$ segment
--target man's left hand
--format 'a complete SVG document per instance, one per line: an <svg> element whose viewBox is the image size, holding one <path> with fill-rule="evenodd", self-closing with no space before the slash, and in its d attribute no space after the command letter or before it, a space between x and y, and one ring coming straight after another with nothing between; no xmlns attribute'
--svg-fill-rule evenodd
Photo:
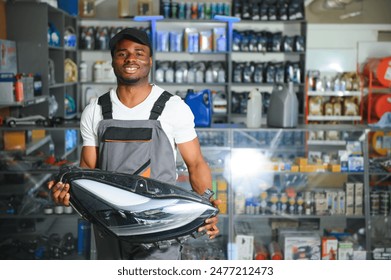
<svg viewBox="0 0 391 280"><path fill-rule="evenodd" d="M206 234L210 236L209 237L210 239L214 239L219 233L219 230L217 226L218 221L218 217L217 215L215 216L210 218L206 220L205 221L205 225L199 228L198 231L199 232L206 231ZM211 202L216 208L221 202L221 200L211 200Z"/></svg>

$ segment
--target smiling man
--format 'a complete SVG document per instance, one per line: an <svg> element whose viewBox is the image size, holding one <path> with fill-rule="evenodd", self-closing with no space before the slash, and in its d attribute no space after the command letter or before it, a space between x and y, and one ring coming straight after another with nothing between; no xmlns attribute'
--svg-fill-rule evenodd
<svg viewBox="0 0 391 280"><path fill-rule="evenodd" d="M191 186L195 192L202 194L212 187L211 172L203 157L194 126L194 117L190 109L179 96L174 96L156 85L149 83L149 75L152 65L152 49L149 38L146 32L133 28L126 28L119 32L109 42L112 58L112 66L117 79L117 88L110 91L93 101L84 109L81 119L81 133L83 140L83 146L81 154L80 166L86 168L97 168L105 170L141 175L175 185L176 179L176 147L188 168ZM96 227L94 229L97 247L98 259L180 259L180 245L174 245L164 250L153 248L148 250L142 247L118 241ZM69 184L50 182L49 187L52 191L52 196L55 202L65 205L69 205ZM214 217L205 221L205 225L198 229L213 238L219 233L217 226L218 218ZM218 205L221 201L212 201L214 205Z"/></svg>

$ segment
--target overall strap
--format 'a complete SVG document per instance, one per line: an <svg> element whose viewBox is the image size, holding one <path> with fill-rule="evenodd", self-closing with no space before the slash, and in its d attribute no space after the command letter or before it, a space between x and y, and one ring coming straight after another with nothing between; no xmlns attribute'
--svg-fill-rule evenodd
<svg viewBox="0 0 391 280"><path fill-rule="evenodd" d="M110 92L107 92L99 97L98 102L98 103L102 108L102 114L104 119L112 119L112 103L110 97Z"/></svg>
<svg viewBox="0 0 391 280"><path fill-rule="evenodd" d="M154 105L151 111L149 119L152 120L157 120L158 118L161 114L164 108L166 103L173 95L170 93L166 91L164 91L159 97L154 104Z"/></svg>

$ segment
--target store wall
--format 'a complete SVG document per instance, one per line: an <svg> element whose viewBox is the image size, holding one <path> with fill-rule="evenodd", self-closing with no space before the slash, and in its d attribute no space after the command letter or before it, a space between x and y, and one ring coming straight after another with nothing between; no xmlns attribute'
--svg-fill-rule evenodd
<svg viewBox="0 0 391 280"><path fill-rule="evenodd" d="M390 14L391 8L391 0L351 0L351 2L341 8L326 8L325 1L327 0L305 0L306 6L306 18L309 23L327 23L350 24L376 24L391 23L391 18ZM328 0L332 2L339 2L336 0Z"/></svg>
<svg viewBox="0 0 391 280"><path fill-rule="evenodd" d="M356 71L357 67L363 63L367 57L374 55L370 51L371 46L374 48L379 44L383 43L379 35L383 31L391 30L391 24L347 24L343 25L337 24L308 24L307 43L307 51L306 66L307 70L312 69L317 69L322 71L331 72L336 71L340 72L345 71ZM391 55L391 48L379 48L376 54L378 57ZM388 32L383 32L385 34Z"/></svg>

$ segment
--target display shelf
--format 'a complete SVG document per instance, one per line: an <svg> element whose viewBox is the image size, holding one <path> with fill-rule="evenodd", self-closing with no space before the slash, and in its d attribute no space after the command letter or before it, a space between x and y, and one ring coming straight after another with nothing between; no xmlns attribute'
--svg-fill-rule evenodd
<svg viewBox="0 0 391 280"><path fill-rule="evenodd" d="M25 152L26 155L28 155L35 151L42 146L48 143L52 142L52 137L49 135L41 139L37 140L34 141L28 144L27 144Z"/></svg>
<svg viewBox="0 0 391 280"><path fill-rule="evenodd" d="M21 195L28 195L33 193L39 188L53 175L49 174L39 174L37 175L27 174L23 177L25 177L25 182L23 183L15 184L17 183L9 184L5 182L4 182L0 188L0 193L2 196ZM20 173L26 171L20 170L18 174L22 174Z"/></svg>

